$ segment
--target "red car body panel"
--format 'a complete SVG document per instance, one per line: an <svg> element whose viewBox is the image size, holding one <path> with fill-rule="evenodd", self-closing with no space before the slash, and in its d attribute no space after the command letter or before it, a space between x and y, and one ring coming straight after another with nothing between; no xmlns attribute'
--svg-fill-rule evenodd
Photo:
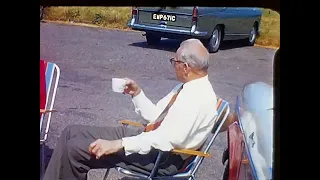
<svg viewBox="0 0 320 180"><path fill-rule="evenodd" d="M243 136L240 128L237 123L233 123L233 124L229 126L228 132L229 152L229 180L238 180L240 172L240 168L241 164L244 144L243 140Z"/></svg>
<svg viewBox="0 0 320 180"><path fill-rule="evenodd" d="M228 144L229 154L229 180L253 180L253 174L252 170L246 149L244 141L244 137L242 133L239 125L238 122L236 122L229 126L228 131L228 140L229 146Z"/></svg>

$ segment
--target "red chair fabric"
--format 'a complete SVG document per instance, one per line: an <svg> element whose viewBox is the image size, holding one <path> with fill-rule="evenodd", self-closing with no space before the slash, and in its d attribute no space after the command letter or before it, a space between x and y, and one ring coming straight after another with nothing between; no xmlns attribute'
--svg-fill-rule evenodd
<svg viewBox="0 0 320 180"><path fill-rule="evenodd" d="M46 66L46 62L44 60L40 60L40 109L45 109L46 103L46 82L45 78ZM40 113L40 117L41 119L41 114L43 113Z"/></svg>

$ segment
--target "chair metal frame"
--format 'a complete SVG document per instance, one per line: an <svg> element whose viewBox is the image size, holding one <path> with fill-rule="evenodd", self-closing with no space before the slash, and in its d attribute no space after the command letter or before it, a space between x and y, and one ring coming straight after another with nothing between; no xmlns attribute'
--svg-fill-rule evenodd
<svg viewBox="0 0 320 180"><path fill-rule="evenodd" d="M193 180L195 179L195 175L197 171L205 157L206 156L200 155L194 156L192 160L190 162L185 168L184 166L184 172L181 172L174 175L168 176L157 176L157 174L161 157L163 153L163 151L159 150L159 153L154 164L154 166L150 174L144 174L130 170L120 167L116 167L115 169L119 172L130 177L132 177L151 180L156 179L184 179ZM214 141L219 133L222 126L227 118L227 117L230 112L230 107L228 102L222 99L218 99L222 101L218 105L218 106L217 110L218 114L215 119L216 122L211 132L211 133L204 143L200 149L200 152L204 152L202 153L207 154ZM103 180L106 180L108 176L110 168L109 170L108 168L104 176Z"/></svg>
<svg viewBox="0 0 320 180"><path fill-rule="evenodd" d="M49 129L50 127L52 114L55 110L53 108L57 91L60 75L60 68L54 63L50 62L46 62L45 80L46 82L46 103L44 111L40 109L40 112L44 112L43 113L40 118L40 148L41 154L40 165L41 169L40 172L40 176L41 178L45 170L45 146L48 136ZM54 78L54 74L55 76L56 74L55 79ZM50 96L51 94L52 92L52 96Z"/></svg>

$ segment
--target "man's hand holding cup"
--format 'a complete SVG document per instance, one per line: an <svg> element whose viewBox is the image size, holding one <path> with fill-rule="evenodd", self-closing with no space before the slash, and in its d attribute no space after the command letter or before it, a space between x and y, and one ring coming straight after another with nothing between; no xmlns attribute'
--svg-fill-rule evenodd
<svg viewBox="0 0 320 180"><path fill-rule="evenodd" d="M112 88L114 92L122 93L124 94L128 94L134 97L140 93L141 91L141 89L139 85L134 81L128 78L112 78Z"/></svg>
<svg viewBox="0 0 320 180"><path fill-rule="evenodd" d="M126 86L124 90L124 94L128 94L132 96L133 97L134 97L140 93L141 91L141 89L139 85L134 81L128 78L125 78L126 82Z"/></svg>

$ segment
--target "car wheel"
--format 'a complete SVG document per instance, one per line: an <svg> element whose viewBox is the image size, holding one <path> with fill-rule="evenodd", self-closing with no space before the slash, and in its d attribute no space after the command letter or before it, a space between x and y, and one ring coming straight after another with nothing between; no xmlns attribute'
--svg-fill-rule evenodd
<svg viewBox="0 0 320 180"><path fill-rule="evenodd" d="M146 34L146 38L148 45L154 45L159 43L161 39L161 36L156 35L152 34Z"/></svg>
<svg viewBox="0 0 320 180"><path fill-rule="evenodd" d="M218 52L218 51L220 47L221 41L221 29L218 25L213 31L211 38L209 39L208 46L208 50L211 54L212 53Z"/></svg>
<svg viewBox="0 0 320 180"><path fill-rule="evenodd" d="M253 26L250 32L248 40L248 44L249 46L253 46L255 43L257 36L257 28L254 26Z"/></svg>
<svg viewBox="0 0 320 180"><path fill-rule="evenodd" d="M40 20L44 19L43 18L43 10L44 10L43 6L40 6Z"/></svg>
<svg viewBox="0 0 320 180"><path fill-rule="evenodd" d="M225 160L227 161L224 163L224 170L221 180L228 180L229 178L229 160Z"/></svg>

